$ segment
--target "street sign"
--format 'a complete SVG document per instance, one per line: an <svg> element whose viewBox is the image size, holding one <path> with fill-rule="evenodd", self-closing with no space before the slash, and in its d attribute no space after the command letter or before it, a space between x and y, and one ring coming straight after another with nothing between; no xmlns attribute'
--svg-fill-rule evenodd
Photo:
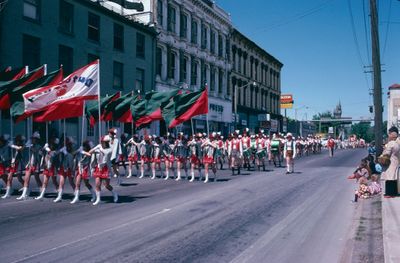
<svg viewBox="0 0 400 263"><path fill-rule="evenodd" d="M282 94L280 98L280 103L281 109L292 109L293 107L294 100L293 99L293 95L291 94Z"/></svg>
<svg viewBox="0 0 400 263"><path fill-rule="evenodd" d="M281 109L292 109L293 108L293 104L291 103L281 103Z"/></svg>
<svg viewBox="0 0 400 263"><path fill-rule="evenodd" d="M328 129L328 133L333 134L334 132L333 127L329 127Z"/></svg>

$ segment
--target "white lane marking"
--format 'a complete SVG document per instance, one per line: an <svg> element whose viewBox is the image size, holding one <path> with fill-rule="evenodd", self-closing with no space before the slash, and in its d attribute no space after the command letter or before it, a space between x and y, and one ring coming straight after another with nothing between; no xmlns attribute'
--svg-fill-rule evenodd
<svg viewBox="0 0 400 263"><path fill-rule="evenodd" d="M141 218L113 227L104 230L87 236L67 243L54 247L26 257L17 260L12 262L13 263L23 262L36 257L62 248L67 247L74 244L91 239L91 238L122 228L139 222L168 212L172 210L167 208L160 211Z"/></svg>

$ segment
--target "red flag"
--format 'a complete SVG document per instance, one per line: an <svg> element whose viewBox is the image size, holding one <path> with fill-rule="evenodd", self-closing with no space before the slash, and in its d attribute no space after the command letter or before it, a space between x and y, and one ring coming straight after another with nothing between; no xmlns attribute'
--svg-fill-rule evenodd
<svg viewBox="0 0 400 263"><path fill-rule="evenodd" d="M38 113L34 115L33 120L36 122L40 122L53 121L67 118L71 118L83 116L83 112L84 100L78 100L70 101L72 100L68 101L65 101L65 102L52 105L49 106L45 111Z"/></svg>

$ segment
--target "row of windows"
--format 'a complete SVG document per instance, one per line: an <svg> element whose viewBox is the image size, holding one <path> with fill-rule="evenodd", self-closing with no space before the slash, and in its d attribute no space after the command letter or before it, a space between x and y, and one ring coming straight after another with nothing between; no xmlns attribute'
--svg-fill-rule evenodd
<svg viewBox="0 0 400 263"><path fill-rule="evenodd" d="M190 22L188 17L185 13L181 12L179 16L179 34L176 27L177 19L176 8L171 5L164 7L163 0L158 0L157 5L157 19L160 26L163 26L163 18L164 8L168 8L167 9L167 29L168 31L179 35L181 38L189 40L188 31L190 25L191 32L190 37L190 43L198 45L203 49L208 49L211 53L220 57L224 57L224 40L222 35L214 31L209 29L205 23L200 23L200 43L198 43L199 28L199 24L198 20L192 18ZM208 40L210 40L210 45L208 48ZM217 50L216 45L219 45ZM229 46L227 42L225 45Z"/></svg>
<svg viewBox="0 0 400 263"><path fill-rule="evenodd" d="M74 35L74 5L63 0L60 0L59 5L59 30L62 32L70 35ZM100 43L101 31L101 21L100 16L90 12L88 12L87 35L88 40L98 43ZM41 0L24 0L23 11L24 18L38 22L40 21ZM118 51L124 51L124 42L125 38L124 33L124 26L115 22L113 25L113 48ZM136 57L144 59L145 57L145 35L138 32L136 34Z"/></svg>
<svg viewBox="0 0 400 263"><path fill-rule="evenodd" d="M22 50L23 57L23 65L27 65L31 68L35 68L41 66L41 52L41 39L36 37L23 34L23 52ZM65 75L69 75L71 73L75 70L73 60L74 56L74 52L73 48L63 45L58 45L58 64L63 66L63 68ZM117 90L123 90L124 76L124 64L114 60L113 65L113 88ZM136 68L135 90L139 90L144 91L145 70L140 68ZM88 63L100 58L98 56L88 53Z"/></svg>

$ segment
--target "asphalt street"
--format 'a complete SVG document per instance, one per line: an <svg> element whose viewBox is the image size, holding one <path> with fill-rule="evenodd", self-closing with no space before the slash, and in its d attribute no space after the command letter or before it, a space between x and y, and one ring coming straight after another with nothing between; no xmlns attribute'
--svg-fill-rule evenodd
<svg viewBox="0 0 400 263"><path fill-rule="evenodd" d="M232 176L229 170L218 171L218 179L207 184L197 181L193 182L144 178L124 179L123 184L115 188L120 195L120 203L114 204L108 190L103 190L103 201L97 208L91 205L88 191L82 187L83 196L78 204L71 205L73 190L66 184L64 201L56 204L52 202L56 195L51 189L43 201L34 200L16 201L17 191L9 200L0 199L0 262L7 262L219 262L347 262L348 241L352 239L352 223L354 219L354 205L351 201L354 196L355 183L345 179L367 153L365 149L336 151L334 158L329 158L327 152L314 156L304 157L296 161L294 174L286 175L285 169L268 166L269 172L242 171L240 176Z"/></svg>

